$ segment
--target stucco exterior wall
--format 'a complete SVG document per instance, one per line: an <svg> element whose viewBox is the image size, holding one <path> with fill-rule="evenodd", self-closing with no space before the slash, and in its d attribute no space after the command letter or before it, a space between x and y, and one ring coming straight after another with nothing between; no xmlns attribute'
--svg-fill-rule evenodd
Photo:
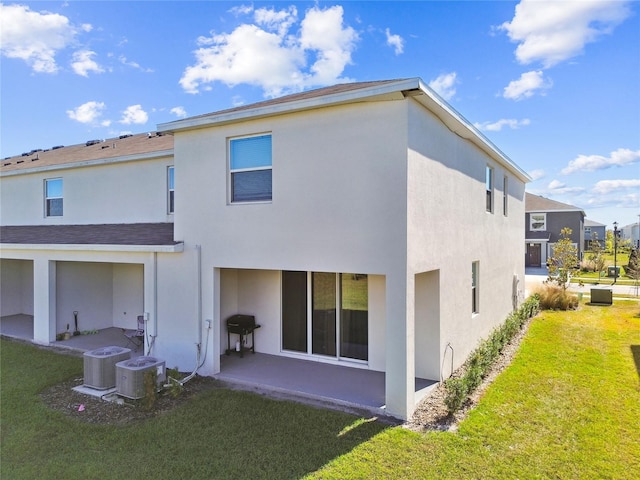
<svg viewBox="0 0 640 480"><path fill-rule="evenodd" d="M440 332L435 348L430 349L428 357L423 359L423 368L430 378L439 378L445 347L450 344L454 352L454 368L460 366L479 341L504 320L513 307L513 278L515 274L524 284L524 183L469 142L449 130L425 109L412 102L409 109L410 121L408 166L408 279L423 272L439 270L440 314ZM479 314L471 314L471 278L472 262L479 262ZM492 167L494 180L493 213L486 212L485 168ZM508 198L507 216L503 211L503 179L507 176ZM408 295L414 295L419 289L409 289Z"/></svg>
<svg viewBox="0 0 640 480"><path fill-rule="evenodd" d="M173 215L167 214L167 166L174 164L171 156L152 160L124 162L87 167L68 167L46 171L36 170L31 173L3 174L0 192L0 215L3 225L31 225L160 222L172 221ZM45 179L63 178L63 216L45 217Z"/></svg>
<svg viewBox="0 0 640 480"><path fill-rule="evenodd" d="M20 314L33 315L33 263L29 261L6 259L0 259L0 284L1 288L0 309L0 316L4 316Z"/></svg>

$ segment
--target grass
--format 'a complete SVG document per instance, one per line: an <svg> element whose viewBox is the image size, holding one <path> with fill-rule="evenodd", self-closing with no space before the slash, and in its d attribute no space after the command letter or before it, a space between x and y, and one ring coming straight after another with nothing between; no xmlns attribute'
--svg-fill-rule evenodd
<svg viewBox="0 0 640 480"><path fill-rule="evenodd" d="M544 312L534 319L513 365L499 376L457 432L415 433L400 427L391 428L348 415L267 399L253 394L221 390L208 391L169 414L127 427L85 425L46 408L36 394L48 385L81 373L81 360L2 340L0 384L2 401L0 465L2 477L15 479L52 478L78 479L143 478L302 478L339 479L488 478L633 479L640 470L640 309L637 302L616 302L611 308L582 305L577 312Z"/></svg>
<svg viewBox="0 0 640 480"><path fill-rule="evenodd" d="M483 478L636 479L640 468L640 309L636 302L618 302L612 307L583 306L578 312L544 312L534 320L514 362L490 387L478 406L461 425L457 433L437 432L418 434L398 428L386 430L311 476L325 479L403 478L449 478L454 479Z"/></svg>
<svg viewBox="0 0 640 480"><path fill-rule="evenodd" d="M1 423L0 474L3 479L99 479L146 478L158 479L299 478L318 469L331 460L346 453L388 427L380 423L363 421L354 416L283 401L270 400L256 394L220 389L205 392L168 414L125 427L87 424L50 410L42 402L38 393L48 386L82 374L82 359L57 354L27 345L1 340Z"/></svg>

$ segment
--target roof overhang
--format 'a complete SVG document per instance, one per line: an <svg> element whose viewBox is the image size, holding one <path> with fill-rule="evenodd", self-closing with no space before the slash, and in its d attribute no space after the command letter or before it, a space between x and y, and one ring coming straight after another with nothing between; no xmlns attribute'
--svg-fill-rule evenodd
<svg viewBox="0 0 640 480"><path fill-rule="evenodd" d="M256 104L255 108L246 108L232 109L157 125L157 131L173 133L188 130L218 126L249 120L344 104L368 101L401 100L408 98L414 99L434 114L455 134L471 142L497 162L503 165L522 181L527 183L533 179L518 166L467 120L445 101L419 78L412 78L378 84L353 90L333 93L295 100L263 104Z"/></svg>
<svg viewBox="0 0 640 480"><path fill-rule="evenodd" d="M10 250L47 251L62 251L107 252L119 252L136 253L140 252L157 253L179 253L184 251L184 243L179 243L172 245L127 245L73 244L42 244L2 243L0 246L0 258L4 251Z"/></svg>

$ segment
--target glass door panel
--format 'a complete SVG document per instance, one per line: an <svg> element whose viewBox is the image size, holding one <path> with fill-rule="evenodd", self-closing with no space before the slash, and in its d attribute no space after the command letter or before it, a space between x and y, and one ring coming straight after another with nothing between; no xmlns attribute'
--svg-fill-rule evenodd
<svg viewBox="0 0 640 480"><path fill-rule="evenodd" d="M336 356L336 273L321 273L313 272L312 277L312 353L321 355Z"/></svg>
<svg viewBox="0 0 640 480"><path fill-rule="evenodd" d="M360 360L368 360L368 278L366 274L340 274L341 301L340 322L340 356Z"/></svg>
<svg viewBox="0 0 640 480"><path fill-rule="evenodd" d="M282 271L282 349L307 353L307 273L295 271Z"/></svg>

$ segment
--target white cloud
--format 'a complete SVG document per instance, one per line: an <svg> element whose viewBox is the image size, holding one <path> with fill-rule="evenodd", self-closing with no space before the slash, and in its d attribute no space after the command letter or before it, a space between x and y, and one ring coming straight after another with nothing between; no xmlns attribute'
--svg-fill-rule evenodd
<svg viewBox="0 0 640 480"><path fill-rule="evenodd" d="M129 66L135 69L142 71L146 73L151 73L155 71L151 68L147 68L143 67L138 63L134 61L130 61L123 55L122 54L119 58L120 63L124 65Z"/></svg>
<svg viewBox="0 0 640 480"><path fill-rule="evenodd" d="M557 180L552 180L547 187L548 191L553 194L563 194L572 193L572 194L584 192L586 188L580 187L570 187L563 183Z"/></svg>
<svg viewBox="0 0 640 480"><path fill-rule="evenodd" d="M480 130L485 131L501 131L503 127L508 127L512 129L517 129L522 126L526 126L530 125L530 120L527 118L521 120L513 119L501 119L495 122L491 122L475 123L474 126Z"/></svg>
<svg viewBox="0 0 640 480"><path fill-rule="evenodd" d="M71 64L72 68L76 74L87 77L89 72L100 73L104 72L104 69L91 58L97 54L95 52L88 50L82 50L74 53L73 56L73 60Z"/></svg>
<svg viewBox="0 0 640 480"><path fill-rule="evenodd" d="M610 153L610 157L606 157L598 155L580 155L575 159L569 162L568 166L562 170L562 174L566 175L578 171L592 171L601 170L617 166L619 167L632 164L640 161L640 150L633 151L629 149L621 148Z"/></svg>
<svg viewBox="0 0 640 480"><path fill-rule="evenodd" d="M106 107L103 102L89 101L79 106L73 110L67 110L67 114L69 118L84 124L92 124L96 123Z"/></svg>
<svg viewBox="0 0 640 480"><path fill-rule="evenodd" d="M593 192L599 194L609 194L607 193L622 191L630 189L640 189L640 179L624 179L620 180L602 180L597 182L593 188ZM637 197L637 192L635 194Z"/></svg>
<svg viewBox="0 0 640 480"><path fill-rule="evenodd" d="M31 11L29 7L21 5L6 5L0 4L0 51L4 57L24 60L37 73L54 73L58 71L58 66L55 59L56 53L72 44L78 32L77 28L72 25L67 17L59 14ZM84 25L79 28L85 32L90 30L90 25Z"/></svg>
<svg viewBox="0 0 640 480"><path fill-rule="evenodd" d="M439 76L435 79L429 82L429 87L431 88L443 98L446 100L450 100L455 95L456 91L455 85L458 83L456 71L451 73L443 74Z"/></svg>
<svg viewBox="0 0 640 480"><path fill-rule="evenodd" d="M527 173L532 179L532 181L535 181L544 178L546 175L545 171L541 169L535 169Z"/></svg>
<svg viewBox="0 0 640 480"><path fill-rule="evenodd" d="M521 100L532 96L537 92L544 94L544 90L549 89L553 83L549 80L545 80L542 71L531 71L522 74L518 80L511 81L507 87L505 87L503 94L504 98L515 100Z"/></svg>
<svg viewBox="0 0 640 480"><path fill-rule="evenodd" d="M399 55L403 53L404 49L404 41L402 37L396 34L391 34L389 27L385 31L388 46L394 47L395 55Z"/></svg>
<svg viewBox="0 0 640 480"><path fill-rule="evenodd" d="M254 18L257 24L263 26L266 30L277 32L279 36L284 36L293 24L295 24L297 20L297 10L295 6L290 6L289 8L278 11L273 9L261 8L254 11Z"/></svg>
<svg viewBox="0 0 640 480"><path fill-rule="evenodd" d="M187 93L195 93L212 88L210 84L219 81L231 86L244 83L261 87L268 98L301 90L309 86L325 85L350 80L341 76L346 66L351 63L351 54L359 37L354 29L343 24L343 9L339 6L323 9L316 6L308 10L300 23L300 28L294 33L290 33L298 21L296 7L280 10L259 9L254 12L254 24L242 24L230 33L213 34L209 37L199 37L198 42L201 47L194 52L196 62L184 70L180 84ZM235 11L243 14L251 11L247 6Z"/></svg>
<svg viewBox="0 0 640 480"><path fill-rule="evenodd" d="M119 123L128 125L131 124L143 124L147 123L148 119L148 115L142 108L140 104L130 106L123 112L123 116Z"/></svg>
<svg viewBox="0 0 640 480"><path fill-rule="evenodd" d="M171 109L170 112L180 118L184 118L187 116L187 112L186 111L182 106L178 106Z"/></svg>
<svg viewBox="0 0 640 480"><path fill-rule="evenodd" d="M515 54L519 62L526 65L539 60L546 69L582 53L585 45L596 41L603 35L611 33L615 27L629 17L632 13L627 1L593 0L569 1L550 1L522 0L516 7L513 20L504 23L498 28L507 32L510 39L518 44Z"/></svg>

